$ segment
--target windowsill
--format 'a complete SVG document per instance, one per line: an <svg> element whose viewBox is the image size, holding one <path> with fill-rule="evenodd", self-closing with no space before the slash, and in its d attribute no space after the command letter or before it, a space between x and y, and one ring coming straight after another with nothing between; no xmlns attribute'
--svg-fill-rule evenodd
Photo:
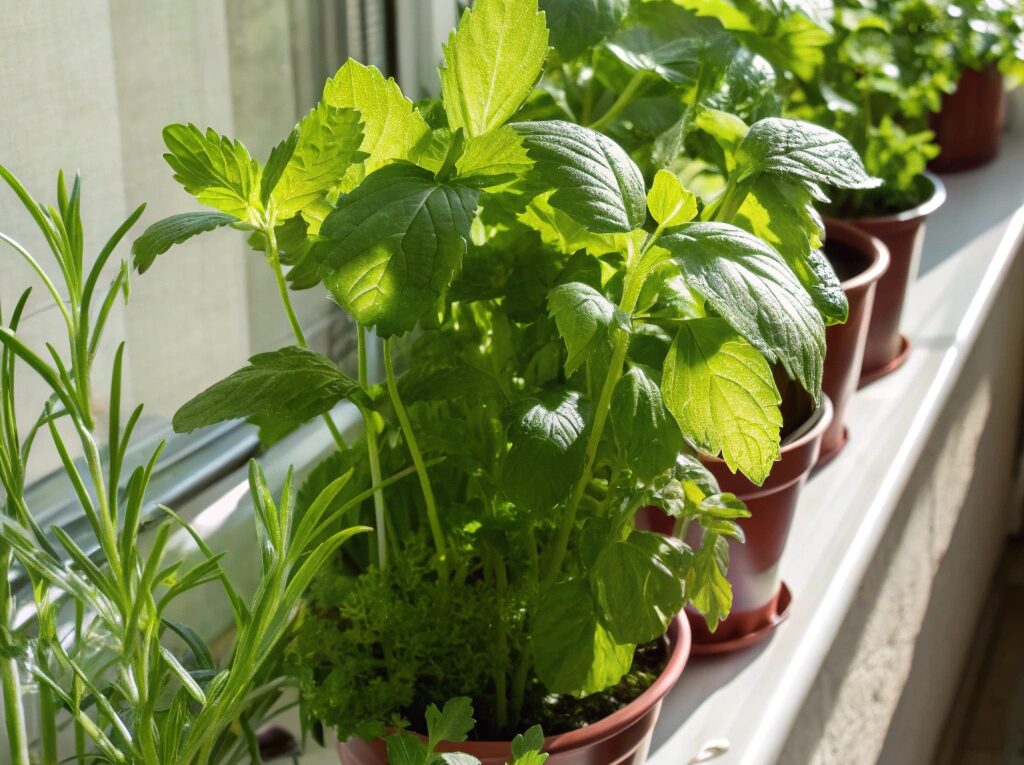
<svg viewBox="0 0 1024 765"><path fill-rule="evenodd" d="M911 287L902 325L914 347L908 361L898 372L858 392L847 410L852 438L843 453L808 481L781 566L783 576L795 596L789 617L768 642L738 654L709 660L692 660L676 689L664 701L649 760L652 765L680 765L715 745L728 748L715 762L752 764L775 762L845 617L909 479L964 370L964 364L1024 238L1024 190L1019 177L1024 164L1024 129L1005 136L1005 145L997 163L976 171L944 177L949 200L929 221L919 276ZM252 523L244 471L238 471L190 501L185 511L215 548L228 550L228 565L254 565ZM328 434L318 422L295 433L259 459L271 485L280 485L289 465L308 469L331 446ZM314 747L301 761L309 765L336 763L335 752ZM342 429L355 430L354 412L342 406L334 415ZM197 626L204 634L215 634L217 614L203 614L211 623Z"/></svg>

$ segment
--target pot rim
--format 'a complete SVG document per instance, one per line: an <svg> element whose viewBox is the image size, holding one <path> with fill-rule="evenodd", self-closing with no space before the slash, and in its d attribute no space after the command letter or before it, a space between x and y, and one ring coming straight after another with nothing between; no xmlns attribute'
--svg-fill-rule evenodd
<svg viewBox="0 0 1024 765"><path fill-rule="evenodd" d="M946 201L947 193L945 185L940 178L929 170L925 170L920 176L925 178L933 185L933 194L923 202L912 208L898 212L880 216L854 216L840 219L842 220L864 224L887 224L908 222L927 217L936 211Z"/></svg>
<svg viewBox="0 0 1024 765"><path fill-rule="evenodd" d="M851 245L871 257L872 261L868 267L859 273L841 282L840 287L847 293L866 286L881 279L890 266L891 257L888 247L878 238L864 231L846 220L830 219L827 224L825 245L827 245L831 233L838 232L840 236L831 238Z"/></svg>

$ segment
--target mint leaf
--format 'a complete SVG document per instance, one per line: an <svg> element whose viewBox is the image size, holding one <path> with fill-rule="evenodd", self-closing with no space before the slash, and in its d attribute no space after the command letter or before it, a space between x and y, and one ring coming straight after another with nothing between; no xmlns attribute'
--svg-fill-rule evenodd
<svg viewBox="0 0 1024 765"><path fill-rule="evenodd" d="M522 136L529 155L536 163L535 172L558 191L549 200L553 207L563 210L593 233L629 232L642 226L646 218L646 187L640 169L617 143L597 132L562 120L515 123L514 128Z"/></svg>
<svg viewBox="0 0 1024 765"><path fill-rule="evenodd" d="M778 406L781 400L770 369L764 358L723 320L715 318L688 320L682 325L665 362L662 383L665 405L676 419L683 434L701 450L712 455L722 454L730 470L741 470L752 482L762 485L779 453L782 417Z"/></svg>
<svg viewBox="0 0 1024 765"><path fill-rule="evenodd" d="M512 740L511 748L514 761L511 765L524 765L520 762L520 758L524 758L533 753L538 753L542 749L544 741L544 737L542 729L540 725L534 725L528 729L525 733L517 735Z"/></svg>
<svg viewBox="0 0 1024 765"><path fill-rule="evenodd" d="M606 37L617 29L629 9L629 0L540 0L539 7L545 13L551 44L558 52L563 61L568 61L601 42Z"/></svg>
<svg viewBox="0 0 1024 765"><path fill-rule="evenodd" d="M467 697L457 697L446 702L443 709L439 711L435 704L429 705L425 713L428 735L428 748L432 753L441 741L454 742L465 741L475 724L473 708L471 699Z"/></svg>
<svg viewBox="0 0 1024 765"><path fill-rule="evenodd" d="M322 102L302 119L297 127L298 133L295 145L276 182L271 188L271 196L278 222L283 222L314 202L326 196L328 192L338 184L351 164L362 160L366 155L358 151L363 139L359 113L349 108L339 109ZM273 154L267 170L275 163Z"/></svg>
<svg viewBox="0 0 1024 765"><path fill-rule="evenodd" d="M727 578L729 548L727 539L712 533L706 533L703 538L701 548L693 555L693 563L690 596L690 601L695 608L703 614L709 627L713 632L717 627L718 623L729 614L732 604L732 593L731 586Z"/></svg>
<svg viewBox="0 0 1024 765"><path fill-rule="evenodd" d="M591 406L577 391L549 391L524 400L516 407L508 434L510 446L502 467L502 488L511 501L525 509L550 513L561 502L566 499L584 464L586 435L588 431Z"/></svg>
<svg viewBox="0 0 1024 765"><path fill-rule="evenodd" d="M408 331L430 310L449 284L465 253L471 225L480 191L455 182L440 184L428 170L403 163L386 166L367 177L354 191L338 200L337 208L325 219L319 234L326 240L316 247L324 283L337 301L361 324L376 327L379 334L386 337Z"/></svg>
<svg viewBox="0 0 1024 765"><path fill-rule="evenodd" d="M224 213L202 212L189 212L168 217L149 226L143 234L133 243L132 248L134 266L140 274L144 273L150 268L157 257L166 252L175 244L182 243L195 235L237 222L235 217Z"/></svg>
<svg viewBox="0 0 1024 765"><path fill-rule="evenodd" d="M540 77L548 47L548 32L543 14L538 12L536 0L477 0L471 8L465 11L457 29L452 32L444 49L444 62L440 71L443 101L451 130L463 129L469 138L486 134L504 123L519 109Z"/></svg>
<svg viewBox="0 0 1024 765"><path fill-rule="evenodd" d="M358 383L344 374L327 358L311 351L296 347L288 347L275 351L256 355L249 360L249 364L202 392L179 409L172 420L175 432L187 432L223 421L251 417L272 417L294 421L305 421L328 411L341 400L362 395Z"/></svg>
<svg viewBox="0 0 1024 765"><path fill-rule="evenodd" d="M835 132L811 123L774 117L761 120L753 124L737 150L737 164L741 169L740 180L751 177L763 172L799 178L816 183L829 184L840 188L857 189L876 188L882 181L868 175L860 157L847 140Z"/></svg>
<svg viewBox="0 0 1024 765"><path fill-rule="evenodd" d="M640 481L649 481L672 466L683 447L683 441L678 426L665 407L659 387L641 368L632 367L622 377L617 384L613 393L609 422L616 442L629 467Z"/></svg>
<svg viewBox="0 0 1024 765"><path fill-rule="evenodd" d="M677 176L668 170L660 169L656 174L651 188L647 196L647 205L655 221L661 226L668 228L687 223L697 215L697 203L696 196L684 188Z"/></svg>
<svg viewBox="0 0 1024 765"><path fill-rule="evenodd" d="M679 228L661 237L657 244L670 251L688 286L703 297L733 328L771 361L780 363L790 377L799 381L816 400L820 395L825 346L823 321L809 296L780 255L755 236L737 227L719 223L694 223Z"/></svg>
<svg viewBox="0 0 1024 765"><path fill-rule="evenodd" d="M199 201L243 221L253 222L251 212L261 210L259 197L260 171L257 163L241 143L219 135L210 128L204 133L193 124L171 124L164 129L163 137L168 150L164 157L174 171L176 180Z"/></svg>
<svg viewBox="0 0 1024 765"><path fill-rule="evenodd" d="M367 155L361 164L349 168L341 184L343 190L351 190L366 176L396 159L406 159L413 148L427 137L430 131L429 126L413 105L402 93L396 82L390 78L386 79L376 67L368 67L349 59L325 85L322 100L331 107L356 109L363 122L363 140L359 149Z"/></svg>
<svg viewBox="0 0 1024 765"><path fill-rule="evenodd" d="M523 175L533 166L533 161L529 158L519 135L510 126L502 126L488 135L469 139L466 143L463 154L456 163L456 167L459 181L482 188L487 188L506 183Z"/></svg>
<svg viewBox="0 0 1024 765"><path fill-rule="evenodd" d="M430 762L430 754L425 744L412 734L405 732L399 732L385 737L387 752L387 762L391 765L424 765Z"/></svg>
<svg viewBox="0 0 1024 765"><path fill-rule="evenodd" d="M279 181L294 153L299 141L299 127L297 124L289 134L287 138L274 147L262 171L260 187L260 203L265 207L269 204L271 194Z"/></svg>
<svg viewBox="0 0 1024 765"><path fill-rule="evenodd" d="M565 364L566 375L571 375L584 363L593 351L610 342L611 333L614 327L629 331L629 319L602 294L588 285L576 281L555 287L548 296L549 311L568 350L568 357Z"/></svg>
<svg viewBox="0 0 1024 765"><path fill-rule="evenodd" d="M635 645L617 643L598 619L589 587L583 582L570 580L558 583L542 593L533 630L532 648L537 675L548 692L581 696L600 691L616 684L631 668Z"/></svg>
<svg viewBox="0 0 1024 765"><path fill-rule="evenodd" d="M643 643L662 636L671 620L685 606L685 579L690 566L691 553L680 540L645 531L632 531L626 540L617 541L605 547L598 557L591 575L594 594L600 610L601 621L617 643Z"/></svg>

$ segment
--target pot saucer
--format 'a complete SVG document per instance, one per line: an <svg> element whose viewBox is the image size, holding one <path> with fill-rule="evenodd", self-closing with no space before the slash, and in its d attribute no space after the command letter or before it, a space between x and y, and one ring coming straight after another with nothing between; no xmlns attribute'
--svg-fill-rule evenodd
<svg viewBox="0 0 1024 765"><path fill-rule="evenodd" d="M875 369L863 371L858 384L858 389L861 389L896 370L904 364L909 356L911 345L909 339L904 335L900 335L900 349L897 355L891 360L885 364Z"/></svg>
<svg viewBox="0 0 1024 765"><path fill-rule="evenodd" d="M815 471L823 467L841 453L848 443L849 437L848 429L844 425L840 441L831 450L821 453L813 469Z"/></svg>
<svg viewBox="0 0 1024 765"><path fill-rule="evenodd" d="M791 592L784 581L781 585L775 611L768 624L750 633L725 641L709 643L699 643L694 641L691 646L691 656L708 656L735 652L752 646L766 639L789 614L792 598Z"/></svg>

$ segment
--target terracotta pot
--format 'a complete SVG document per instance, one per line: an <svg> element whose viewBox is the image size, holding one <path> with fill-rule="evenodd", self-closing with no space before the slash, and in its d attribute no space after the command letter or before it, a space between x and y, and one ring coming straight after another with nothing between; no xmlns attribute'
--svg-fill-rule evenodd
<svg viewBox="0 0 1024 765"><path fill-rule="evenodd" d="M669 629L671 652L666 667L652 685L630 704L607 717L583 728L545 738L543 751L551 754L546 763L550 765L640 765L645 762L663 699L677 682L687 662L691 647L691 633L688 621L680 616L674 619ZM386 765L386 747L381 740L367 741L352 739L337 745L342 765ZM467 741L456 744L442 744L438 750L448 752L462 752L475 756L485 765L503 765L511 759L511 742L495 742Z"/></svg>
<svg viewBox="0 0 1024 765"><path fill-rule="evenodd" d="M901 316L908 286L916 277L924 241L926 219L945 201L945 187L937 176L927 172L924 176L934 190L926 201L914 208L902 212L884 216L844 219L849 223L880 240L888 249L890 256L889 268L877 284L872 315L870 320L861 373L860 386L864 386L897 369L906 359L909 353L909 341L900 332Z"/></svg>
<svg viewBox="0 0 1024 765"><path fill-rule="evenodd" d="M940 111L931 115L930 124L941 152L928 166L938 172L954 172L972 169L990 162L997 156L1006 116L1006 94L1002 74L994 66L983 71L967 70L963 73L954 92L943 96Z"/></svg>
<svg viewBox="0 0 1024 765"><path fill-rule="evenodd" d="M733 493L747 504L751 517L738 521L747 540L742 544L729 541L729 579L733 589L733 606L729 616L711 633L701 615L695 611L686 610L693 633L693 655L738 650L766 637L783 618L788 607L789 594L779 576L779 565L802 487L818 459L822 438L832 420L832 404L824 395L821 404L794 439L783 445L780 457L763 486L758 487L740 474L732 474L722 459L702 457L704 463L715 476L722 491ZM637 526L665 533L672 533L672 520L658 509L649 507L639 510ZM699 543L699 529L692 528L687 541Z"/></svg>
<svg viewBox="0 0 1024 765"><path fill-rule="evenodd" d="M822 388L833 404L833 419L823 436L818 464L820 466L837 455L847 442L845 415L848 402L857 389L877 283L884 275L889 265L889 254L883 242L842 221L830 221L826 228L825 253L839 277L849 305L848 319L844 324L829 326L826 331L826 353Z"/></svg>

